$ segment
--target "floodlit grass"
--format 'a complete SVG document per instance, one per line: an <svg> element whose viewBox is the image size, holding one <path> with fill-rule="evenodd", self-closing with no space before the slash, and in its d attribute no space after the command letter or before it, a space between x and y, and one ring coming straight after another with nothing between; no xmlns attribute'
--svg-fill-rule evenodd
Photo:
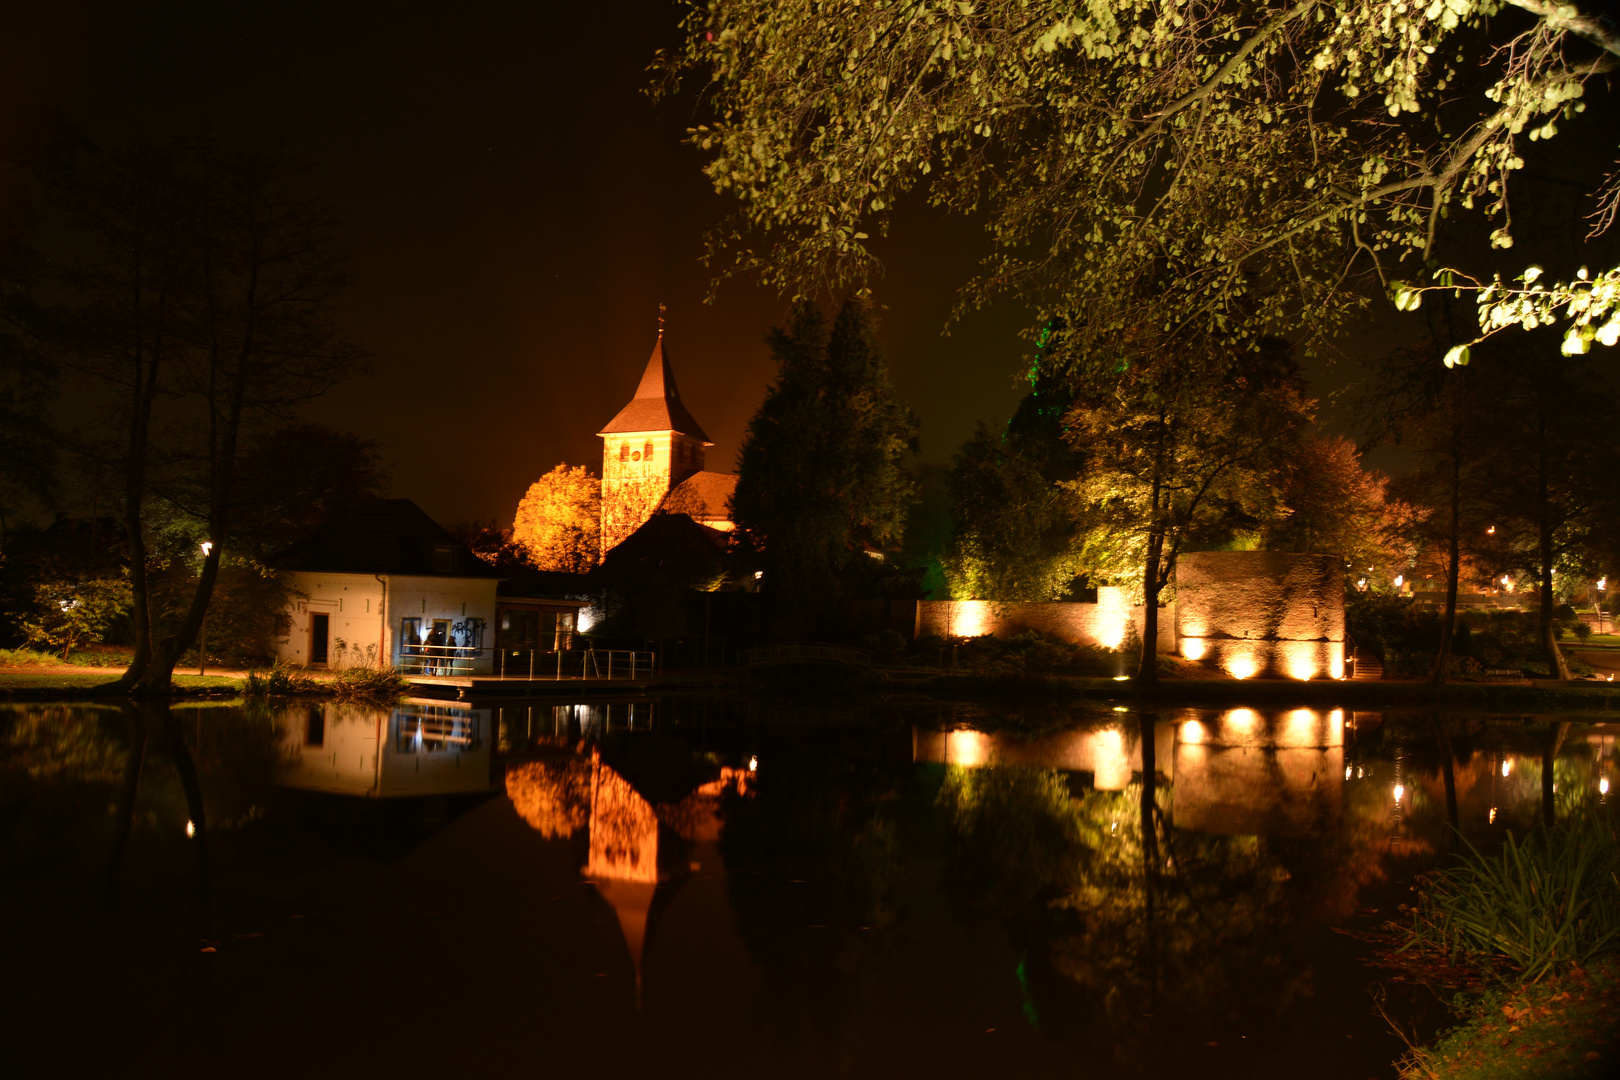
<svg viewBox="0 0 1620 1080"><path fill-rule="evenodd" d="M117 677L104 672L91 672L63 671L59 669L52 671L0 671L0 696L7 691L24 690L82 690L105 685ZM177 688L193 691L240 690L243 680L233 677L182 675L173 676L173 685Z"/></svg>
<svg viewBox="0 0 1620 1080"><path fill-rule="evenodd" d="M1439 1038L1433 1045L1412 1050L1399 1065L1402 1080L1525 1080L1544 1077L1596 1078L1616 1075L1615 1033L1620 1027L1620 962L1609 958L1589 967L1508 990L1489 991L1473 999L1459 997L1453 1006L1462 1023Z"/></svg>
<svg viewBox="0 0 1620 1080"><path fill-rule="evenodd" d="M1620 853L1608 823L1589 817L1535 832L1521 842L1510 833L1499 855L1484 856L1471 846L1459 865L1422 877L1411 943L1436 945L1451 954L1499 954L1521 969L1525 982L1534 982L1561 968L1584 964L1620 948Z"/></svg>

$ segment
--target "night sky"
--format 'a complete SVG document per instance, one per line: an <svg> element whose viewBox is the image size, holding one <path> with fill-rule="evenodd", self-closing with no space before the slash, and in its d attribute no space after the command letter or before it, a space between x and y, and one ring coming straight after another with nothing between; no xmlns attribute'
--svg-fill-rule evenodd
<svg viewBox="0 0 1620 1080"><path fill-rule="evenodd" d="M0 16L0 159L14 156L47 117L60 114L103 145L165 139L208 128L226 142L310 162L308 184L342 219L356 281L340 312L346 334L375 353L374 372L345 384L311 409L313 417L377 440L393 470L394 494L411 497L442 522L511 517L526 485L560 461L599 465L598 429L629 399L656 336L658 304L669 305L669 351L686 403L714 441L709 467L731 470L744 428L774 371L762 337L788 310L778 296L740 281L724 284L714 305L703 304L711 274L700 262L704 231L731 208L702 178L697 154L681 142L695 115L692 97L654 104L644 93L654 52L677 45L680 8L667 0L619 0L610 4L236 3L60 1L10 5ZM918 200L897 210L875 293L897 393L920 415L924 459L946 462L979 420L1001 424L1019 400L1027 312L1009 301L942 334L956 290L989 247L978 223L933 213ZM1578 243L1590 205L1575 198L1607 170L1612 141L1564 137L1548 149L1581 160L1520 175L1514 215L1523 244L1497 257L1510 274L1532 257L1572 266L1607 254L1534 250L1536 235ZM1414 315L1342 342L1346 356L1374 356L1421 326ZM1321 398L1358 374L1354 364L1305 365ZM1613 94L1584 121L1585 132L1612 130ZM1387 469L1401 462L1384 452L1372 461Z"/></svg>
<svg viewBox="0 0 1620 1080"><path fill-rule="evenodd" d="M59 112L102 144L165 138L208 126L226 142L285 154L314 165L309 182L343 220L356 281L341 309L344 330L375 353L374 373L345 384L312 410L314 417L378 440L393 467L394 489L446 523L494 517L508 523L527 484L560 461L600 464L600 428L630 396L654 342L659 302L668 304L669 350L684 397L713 440L709 467L727 471L773 370L762 336L787 313L784 300L746 283L728 283L707 306L702 232L726 212L681 138L692 117L692 100L654 104L642 93L654 51L678 42L678 8L661 0L623 0L609 4L249 3L57 3L14 5L0 19L0 152L17 144L43 115ZM1002 422L1016 405L1023 312L1009 304L941 335L955 290L986 248L979 226L919 209L899 216L876 293L897 392L920 415L924 457L945 461L980 419Z"/></svg>

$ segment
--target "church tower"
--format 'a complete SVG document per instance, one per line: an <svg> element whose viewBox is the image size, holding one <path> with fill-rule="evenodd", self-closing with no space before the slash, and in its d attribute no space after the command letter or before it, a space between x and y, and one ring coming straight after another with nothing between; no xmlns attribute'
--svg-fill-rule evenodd
<svg viewBox="0 0 1620 1080"><path fill-rule="evenodd" d="M601 544L604 555L647 521L664 501L670 490L704 469L705 450L713 444L682 403L666 354L661 316L658 337L633 399L598 433L603 439Z"/></svg>

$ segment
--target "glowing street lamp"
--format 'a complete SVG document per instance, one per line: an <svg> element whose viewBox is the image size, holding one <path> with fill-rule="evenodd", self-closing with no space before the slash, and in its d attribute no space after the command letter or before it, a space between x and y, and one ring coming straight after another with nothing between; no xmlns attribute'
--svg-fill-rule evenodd
<svg viewBox="0 0 1620 1080"><path fill-rule="evenodd" d="M207 608L205 606L200 628L199 649L199 676L206 675L206 630ZM199 547L205 560L209 557L214 546L212 540L206 540L199 543Z"/></svg>

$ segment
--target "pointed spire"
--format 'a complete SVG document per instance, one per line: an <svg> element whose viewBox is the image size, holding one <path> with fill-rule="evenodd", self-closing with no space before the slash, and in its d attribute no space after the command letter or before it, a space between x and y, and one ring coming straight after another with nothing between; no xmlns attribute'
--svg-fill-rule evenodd
<svg viewBox="0 0 1620 1080"><path fill-rule="evenodd" d="M660 304L660 328L651 355L632 400L598 434L675 431L712 445L703 430L682 403L672 370L664 350L664 307Z"/></svg>

